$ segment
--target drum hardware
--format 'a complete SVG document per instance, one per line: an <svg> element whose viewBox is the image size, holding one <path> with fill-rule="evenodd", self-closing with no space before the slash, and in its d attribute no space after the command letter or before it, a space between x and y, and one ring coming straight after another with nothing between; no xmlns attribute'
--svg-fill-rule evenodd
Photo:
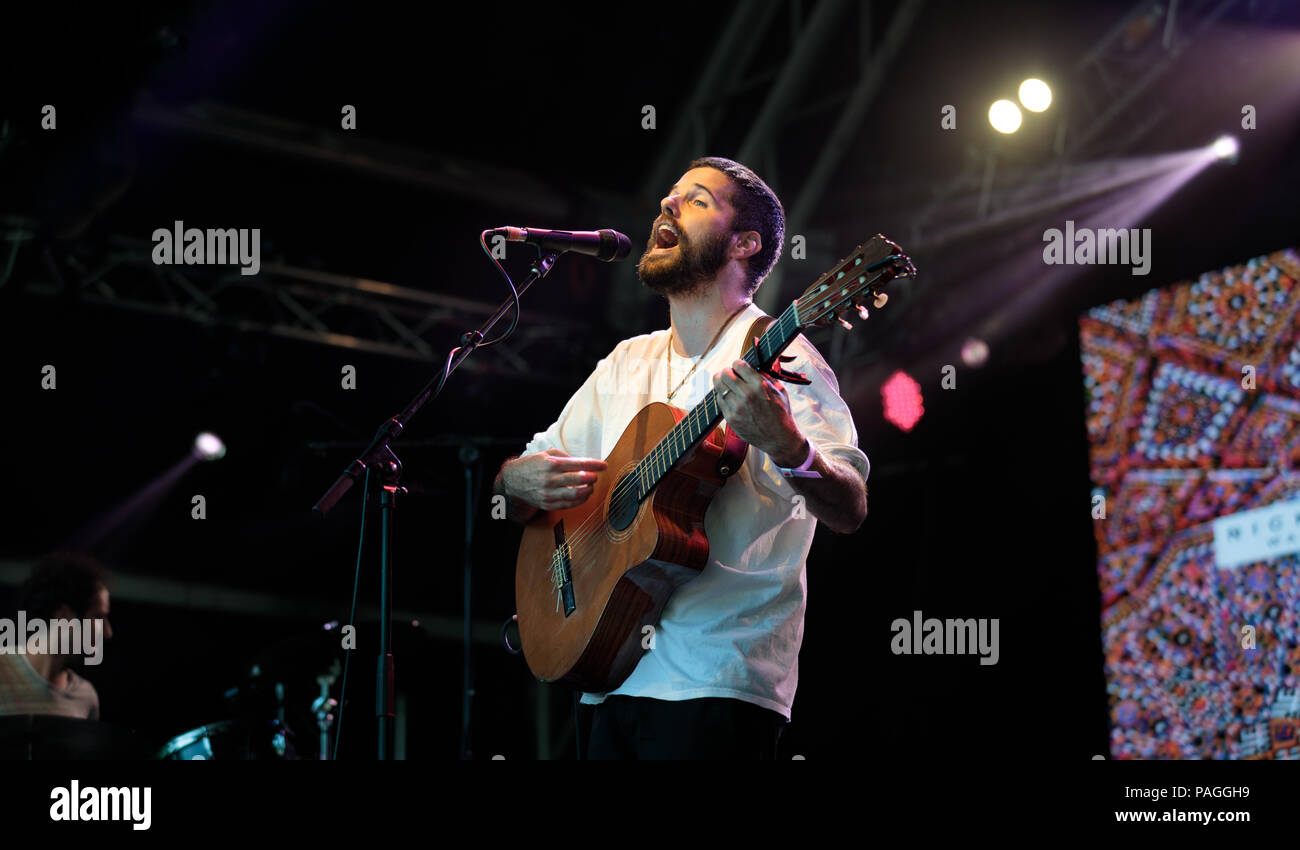
<svg viewBox="0 0 1300 850"><path fill-rule="evenodd" d="M329 696L330 689L336 680L340 672L339 662L335 659L328 673L318 676L316 680L321 689L320 696L312 702L311 709L315 714L320 735L319 759L324 760L329 760L329 731L333 724L335 718L334 709L338 707L339 702Z"/></svg>

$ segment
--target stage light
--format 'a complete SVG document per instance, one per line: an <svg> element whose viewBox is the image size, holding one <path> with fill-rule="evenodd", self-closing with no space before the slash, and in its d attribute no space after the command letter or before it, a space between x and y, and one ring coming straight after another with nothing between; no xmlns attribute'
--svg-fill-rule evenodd
<svg viewBox="0 0 1300 850"><path fill-rule="evenodd" d="M976 338L968 338L962 346L961 355L964 363L971 367L980 367L987 361L989 350L988 346L983 340Z"/></svg>
<svg viewBox="0 0 1300 850"><path fill-rule="evenodd" d="M213 461L225 456L226 448L223 442L215 435L209 432L202 432L195 438L193 453L198 460Z"/></svg>
<svg viewBox="0 0 1300 850"><path fill-rule="evenodd" d="M1036 78L1031 78L1023 81L1019 88L1019 98L1022 105L1027 109L1033 112L1043 112L1049 107L1052 101L1052 92L1046 83Z"/></svg>
<svg viewBox="0 0 1300 850"><path fill-rule="evenodd" d="M901 371L896 371L881 387L882 399L884 403L884 418L906 432L911 430L924 413L923 402L920 386L913 378Z"/></svg>
<svg viewBox="0 0 1300 850"><path fill-rule="evenodd" d="M1220 159L1229 159L1236 156L1239 150L1239 143L1235 137L1225 135L1220 137L1212 144L1211 149L1215 156Z"/></svg>
<svg viewBox="0 0 1300 850"><path fill-rule="evenodd" d="M994 129L1001 133L1008 134L1016 132L1022 124L1022 116L1018 107L1010 101L1004 99L993 102L989 111L989 120Z"/></svg>

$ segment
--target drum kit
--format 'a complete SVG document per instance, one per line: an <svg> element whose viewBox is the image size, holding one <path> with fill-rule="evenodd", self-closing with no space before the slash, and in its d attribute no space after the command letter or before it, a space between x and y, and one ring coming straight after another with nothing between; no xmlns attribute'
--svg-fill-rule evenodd
<svg viewBox="0 0 1300 850"><path fill-rule="evenodd" d="M330 693L341 676L341 653L335 623L321 631L280 642L261 654L245 667L242 683L224 692L225 718L184 731L159 746L138 733L108 723L64 717L24 715L0 717L0 760L266 760L329 759L332 752L332 732L339 703ZM313 673L315 681L310 704L291 709L292 697L308 695L307 684ZM306 746L299 746L293 728L303 729L309 724L313 727Z"/></svg>
<svg viewBox="0 0 1300 850"><path fill-rule="evenodd" d="M291 726L286 720L284 683L277 681L273 687L273 700L268 711L268 701L262 698L258 686L267 674L262 664L254 664L249 670L249 684L244 688L233 689L226 694L238 708L238 717L207 724L187 731L169 740L158 750L157 758L165 760L295 760L302 757ZM328 759L331 745L329 733L333 725L338 702L330 696L330 690L339 677L341 669L336 658L329 670L315 677L321 693L311 705L319 735L319 746L315 758Z"/></svg>
<svg viewBox="0 0 1300 850"><path fill-rule="evenodd" d="M188 730L167 741L157 752L157 758L166 760L296 760L302 758L330 759L331 734L339 702L329 695L341 675L341 652L336 623L329 623L323 629L280 642L257 656L247 668L242 684L225 692L226 703L235 716ZM314 675L316 689L310 707L300 706L298 711L289 712L286 694L303 694L304 680ZM313 753L299 744L293 729L303 729L307 714L318 742Z"/></svg>

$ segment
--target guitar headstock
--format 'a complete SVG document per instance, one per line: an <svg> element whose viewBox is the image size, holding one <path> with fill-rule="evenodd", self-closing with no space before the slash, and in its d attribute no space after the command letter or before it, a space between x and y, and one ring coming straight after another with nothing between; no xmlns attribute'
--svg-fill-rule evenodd
<svg viewBox="0 0 1300 850"><path fill-rule="evenodd" d="M866 303L870 299L874 308L882 308L889 297L885 290L891 281L900 277L915 278L916 268L897 244L878 234L861 245L809 287L794 303L800 327L816 326L825 327L837 320L848 329L852 327L843 315L851 309L864 320L868 315Z"/></svg>

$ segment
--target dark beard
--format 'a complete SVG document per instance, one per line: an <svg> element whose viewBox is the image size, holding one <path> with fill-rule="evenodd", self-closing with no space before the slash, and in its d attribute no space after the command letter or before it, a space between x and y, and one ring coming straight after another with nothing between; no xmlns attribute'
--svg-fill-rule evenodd
<svg viewBox="0 0 1300 850"><path fill-rule="evenodd" d="M692 295L715 278L726 264L729 234L721 233L704 239L697 248L683 234L679 239L675 254L651 259L654 243L653 236L637 267L638 275L648 289L662 296Z"/></svg>

